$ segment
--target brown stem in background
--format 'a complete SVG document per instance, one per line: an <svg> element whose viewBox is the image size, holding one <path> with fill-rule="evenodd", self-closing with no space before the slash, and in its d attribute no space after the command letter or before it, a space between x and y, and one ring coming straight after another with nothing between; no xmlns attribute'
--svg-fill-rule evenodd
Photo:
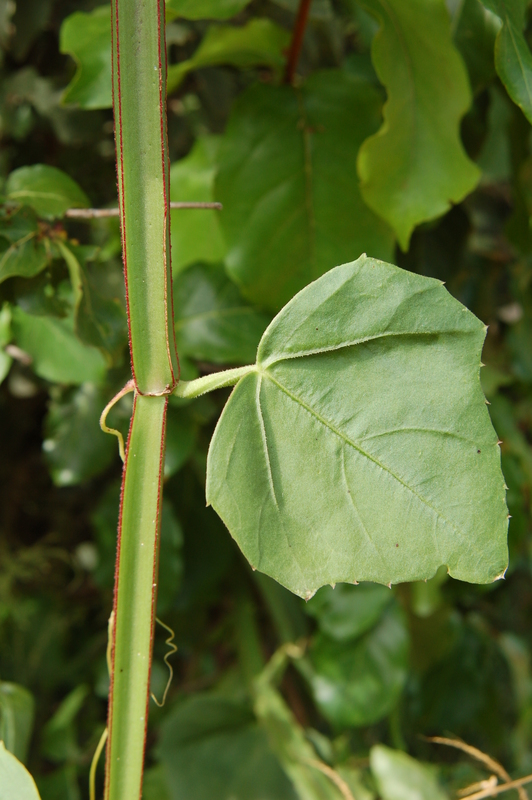
<svg viewBox="0 0 532 800"><path fill-rule="evenodd" d="M311 2L311 0L300 0L299 6L295 22L289 51L285 68L284 83L291 85L294 79L296 69L298 64Z"/></svg>

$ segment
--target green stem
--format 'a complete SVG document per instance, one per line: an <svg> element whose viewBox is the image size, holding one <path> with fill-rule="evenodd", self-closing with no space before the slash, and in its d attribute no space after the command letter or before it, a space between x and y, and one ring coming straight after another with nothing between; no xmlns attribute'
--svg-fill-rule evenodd
<svg viewBox="0 0 532 800"><path fill-rule="evenodd" d="M106 800L137 800L141 795L143 767L149 696L149 687L157 582L158 540L162 493L162 476L164 463L164 440L167 397L146 397L136 393L124 467L119 527L112 649L112 670L108 726L109 734L105 796Z"/></svg>
<svg viewBox="0 0 532 800"><path fill-rule="evenodd" d="M244 376L256 370L256 365L249 365L247 366L225 370L207 375L191 381L180 381L172 393L176 396L182 398L192 399L217 389L235 385Z"/></svg>
<svg viewBox="0 0 532 800"><path fill-rule="evenodd" d="M113 98L116 136L118 191L128 312L132 369L137 389L143 394L164 394L173 389L179 376L173 321L169 228L169 174L166 132L166 64L164 0L112 0Z"/></svg>
<svg viewBox="0 0 532 800"><path fill-rule="evenodd" d="M164 0L112 0L113 101L116 135L118 189L132 369L135 397L123 474L115 586L111 682L109 704L105 800L139 800L141 795L149 697L149 686L157 585L158 553L167 398L180 378L174 334L169 235L169 171L166 134L166 61Z"/></svg>

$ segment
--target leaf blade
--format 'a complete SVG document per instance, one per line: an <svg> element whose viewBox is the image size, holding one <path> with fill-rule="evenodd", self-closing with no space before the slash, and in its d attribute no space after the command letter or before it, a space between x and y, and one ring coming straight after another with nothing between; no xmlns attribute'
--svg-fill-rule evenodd
<svg viewBox="0 0 532 800"><path fill-rule="evenodd" d="M237 385L220 418L209 451L207 470L207 499L222 518L251 564L307 600L322 584L368 580L385 584L431 577L443 562L454 577L473 582L488 582L502 576L506 563L507 510L496 435L492 428L479 381L480 354L485 333L484 325L448 294L439 282L409 273L365 257L331 271L297 295L269 326L259 346L257 371L246 375ZM334 334L338 338L331 348L322 344Z"/></svg>
<svg viewBox="0 0 532 800"><path fill-rule="evenodd" d="M383 217L394 229L402 249L406 251L414 227L422 222L440 216L474 189L480 177L479 169L467 157L459 138L459 124L471 101L465 68L451 41L448 17L443 0L415 0L401 1L363 0L363 6L380 20L381 27L373 42L372 57L377 74L388 91L388 99L383 110L384 122L379 131L365 141L360 150L358 165L362 194L368 206Z"/></svg>

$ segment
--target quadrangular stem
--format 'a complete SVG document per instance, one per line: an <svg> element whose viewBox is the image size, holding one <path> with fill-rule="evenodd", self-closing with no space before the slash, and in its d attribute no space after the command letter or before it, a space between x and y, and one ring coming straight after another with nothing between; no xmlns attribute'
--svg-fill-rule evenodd
<svg viewBox="0 0 532 800"><path fill-rule="evenodd" d="M117 564L115 580L114 621L112 643L112 667L108 729L107 762L105 800L139 800L141 792L149 696L149 687L157 584L158 550L164 457L164 443L167 397L142 396L137 393L135 397L123 475L119 528Z"/></svg>
<svg viewBox="0 0 532 800"><path fill-rule="evenodd" d="M113 99L116 139L118 190L128 311L128 318L133 376L138 391L142 394L165 394L174 387L179 377L173 322L169 227L169 173L167 149L165 13L164 0L112 0Z"/></svg>

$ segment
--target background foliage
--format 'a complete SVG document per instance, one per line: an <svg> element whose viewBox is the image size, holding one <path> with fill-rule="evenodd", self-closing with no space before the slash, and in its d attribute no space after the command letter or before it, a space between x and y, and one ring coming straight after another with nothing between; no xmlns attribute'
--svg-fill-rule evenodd
<svg viewBox="0 0 532 800"><path fill-rule="evenodd" d="M224 211L172 211L172 238L177 337L184 379L253 361L260 336L275 312L299 289L335 265L366 253L438 279L489 326L481 376L501 445L510 512L510 567L505 580L488 586L463 585L440 572L428 583L325 587L306 603L248 567L217 516L205 503L206 448L228 390L190 402L172 398L169 412L158 615L176 631L175 676L165 708L151 710L145 800L224 798L337 798L339 789L312 762L333 766L357 799L409 797L437 798L485 776L477 764L422 738L453 733L500 759L514 776L532 771L531 559L532 419L532 185L529 14L525 0L363 0L313 0L295 87L281 83L296 7L294 0L168 0L169 129L172 200L221 200ZM116 205L110 70L109 7L87 0L0 0L1 85L0 94L2 205L0 212L0 474L0 739L34 774L43 800L86 798L88 768L105 720L108 681L105 654L113 578L120 467L115 441L97 428L101 408L130 376L117 219L85 222L64 217L67 208ZM160 698L166 685L165 632L157 630L152 690ZM130 407L125 397L111 414L110 423L127 431Z"/></svg>

